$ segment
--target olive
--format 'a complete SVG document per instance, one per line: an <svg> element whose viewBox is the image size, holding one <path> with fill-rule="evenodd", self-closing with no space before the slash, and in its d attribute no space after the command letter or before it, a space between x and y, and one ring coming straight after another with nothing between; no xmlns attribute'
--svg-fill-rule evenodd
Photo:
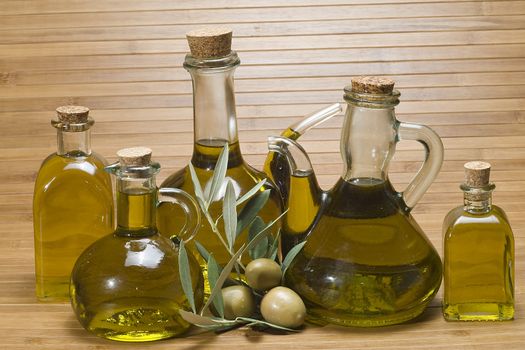
<svg viewBox="0 0 525 350"><path fill-rule="evenodd" d="M246 266L245 275L249 286L256 290L265 291L280 285L282 276L281 268L278 263L270 259L264 258L260 258L252 261Z"/></svg>
<svg viewBox="0 0 525 350"><path fill-rule="evenodd" d="M236 285L223 288L222 293L224 308L224 318L232 320L238 317L249 317L254 313L255 307L253 296L251 289L245 286Z"/></svg>
<svg viewBox="0 0 525 350"><path fill-rule="evenodd" d="M306 314L306 308L300 296L292 290L285 287L280 286L272 289L263 297L260 308L263 318L267 321L276 325L289 328L299 328L304 322Z"/></svg>

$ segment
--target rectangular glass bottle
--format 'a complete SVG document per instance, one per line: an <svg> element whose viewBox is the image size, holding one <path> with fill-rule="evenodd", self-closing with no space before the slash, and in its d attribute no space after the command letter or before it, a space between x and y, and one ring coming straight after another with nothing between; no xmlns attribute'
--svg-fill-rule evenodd
<svg viewBox="0 0 525 350"><path fill-rule="evenodd" d="M506 215L502 209L492 204L492 192L496 185L489 182L490 164L483 162L470 162L465 164L466 180L460 187L464 192L464 205L450 211L444 221L443 231L444 235L444 289L443 312L444 318L449 321L492 321L511 320L514 316L514 241L513 234Z"/></svg>

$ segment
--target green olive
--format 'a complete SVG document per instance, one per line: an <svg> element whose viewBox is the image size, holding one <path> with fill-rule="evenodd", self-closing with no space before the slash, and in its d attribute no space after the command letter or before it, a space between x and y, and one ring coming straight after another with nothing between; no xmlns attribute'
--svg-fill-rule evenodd
<svg viewBox="0 0 525 350"><path fill-rule="evenodd" d="M245 275L249 286L256 290L265 291L280 285L282 276L281 268L278 263L270 259L264 258L260 258L252 261L246 266Z"/></svg>
<svg viewBox="0 0 525 350"><path fill-rule="evenodd" d="M234 286L230 286L222 289L222 294L224 306L224 318L232 320L238 317L248 317L253 314L255 309L255 305L251 289L245 286L236 285Z"/></svg>
<svg viewBox="0 0 525 350"><path fill-rule="evenodd" d="M300 296L292 290L288 288L279 286L272 289L263 297L260 308L263 318L267 321L276 325L289 328L299 328L304 322L306 314L306 308Z"/></svg>

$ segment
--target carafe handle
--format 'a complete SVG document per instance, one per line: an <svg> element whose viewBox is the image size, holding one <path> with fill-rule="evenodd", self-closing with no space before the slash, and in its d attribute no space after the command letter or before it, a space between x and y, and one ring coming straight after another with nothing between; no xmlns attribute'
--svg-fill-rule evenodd
<svg viewBox="0 0 525 350"><path fill-rule="evenodd" d="M171 238L175 237L188 243L196 234L201 224L201 217L199 208L196 202L189 194L182 190L175 188L162 188L158 190L158 200L157 207L165 202L173 203L181 207L185 214L186 219L184 225L180 231L176 234L171 235Z"/></svg>
<svg viewBox="0 0 525 350"><path fill-rule="evenodd" d="M444 151L442 142L439 136L430 128L426 126L417 124L400 122L397 129L397 140L413 140L417 141L423 145L425 150L425 159L423 164L406 188L402 194L403 199L409 210L413 208L430 186L438 174L443 161Z"/></svg>

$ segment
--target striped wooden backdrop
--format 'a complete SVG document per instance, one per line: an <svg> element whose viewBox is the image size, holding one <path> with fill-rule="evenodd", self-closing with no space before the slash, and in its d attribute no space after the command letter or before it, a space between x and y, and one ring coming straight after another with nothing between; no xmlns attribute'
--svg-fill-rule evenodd
<svg viewBox="0 0 525 350"><path fill-rule="evenodd" d="M204 24L227 24L234 28L234 46L243 61L236 74L237 109L240 137L245 158L260 169L266 152L265 137L277 133L302 116L329 103L342 100L343 88L353 76L364 74L392 76L403 96L397 111L399 119L431 125L442 137L447 152L441 174L417 207L414 215L441 253L441 222L447 210L461 203L462 164L467 160L484 159L493 163L493 179L498 185L494 201L506 209L515 229L517 265L517 320L501 324L450 324L441 319L438 299L419 322L378 330L361 330L330 327L309 329L300 335L276 336L240 330L216 337L208 334L153 344L152 348L300 348L323 349L331 348L410 349L416 348L525 349L525 216L525 25L525 1L383 0L290 0L286 1L212 0L115 0L97 1L75 0L0 0L0 238L0 349L106 349L117 345L88 335L77 323L68 305L39 305L35 303L31 211L32 186L41 160L56 149L55 131L49 124L56 106L67 104L89 105L96 120L92 147L113 161L116 149L133 145L148 145L163 168L159 181L188 162L192 147L192 104L190 77L181 65L188 48L183 34ZM338 148L341 118L336 118L303 137L302 143L311 154L323 186L328 189L342 169ZM400 191L418 168L423 154L418 144L400 143L390 176Z"/></svg>

